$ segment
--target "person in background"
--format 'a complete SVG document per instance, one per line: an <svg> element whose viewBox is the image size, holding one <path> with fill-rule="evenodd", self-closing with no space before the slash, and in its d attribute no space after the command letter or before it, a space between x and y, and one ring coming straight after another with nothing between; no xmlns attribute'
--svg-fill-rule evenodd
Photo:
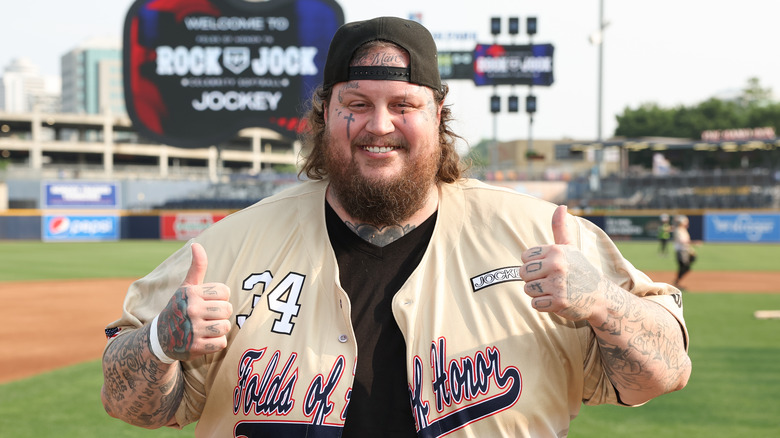
<svg viewBox="0 0 780 438"><path fill-rule="evenodd" d="M675 254L678 268L676 277L673 285L682 291L685 290L680 283L683 278L691 269L691 267L696 258L696 251L692 245L690 235L688 231L689 223L688 217L684 215L679 215L676 219L673 234Z"/></svg>
<svg viewBox="0 0 780 438"><path fill-rule="evenodd" d="M670 218L668 214L662 214L660 217L661 222L658 228L658 232L657 234L659 242L659 254L665 258L668 254L667 248L669 240L671 239L671 235L672 227L670 223Z"/></svg>
<svg viewBox="0 0 780 438"><path fill-rule="evenodd" d="M624 258L606 234L591 222L568 214L565 207L466 177L456 149L450 107L444 104L448 89L439 76L436 45L429 31L417 22L391 16L342 25L334 36L325 63L322 86L313 92L304 141L306 154L302 170L309 180L224 218L194 238L145 277L131 284L119 319L107 325L102 400L109 415L146 428L179 427L197 421L197 437L564 437L583 403L634 406L686 386L691 370L681 296L672 286L653 282Z"/></svg>

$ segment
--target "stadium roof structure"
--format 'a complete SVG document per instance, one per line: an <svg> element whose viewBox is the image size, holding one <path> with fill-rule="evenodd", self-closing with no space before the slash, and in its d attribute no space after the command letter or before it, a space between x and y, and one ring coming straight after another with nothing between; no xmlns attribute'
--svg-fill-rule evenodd
<svg viewBox="0 0 780 438"><path fill-rule="evenodd" d="M630 152L648 150L661 151L668 150L723 151L730 152L780 149L780 137L754 139L700 140L675 138L647 137L634 139L612 139L605 141L597 141L589 142L585 141L556 143L558 147L567 147L572 151L583 151L587 149L602 149L608 147L617 147L625 149Z"/></svg>

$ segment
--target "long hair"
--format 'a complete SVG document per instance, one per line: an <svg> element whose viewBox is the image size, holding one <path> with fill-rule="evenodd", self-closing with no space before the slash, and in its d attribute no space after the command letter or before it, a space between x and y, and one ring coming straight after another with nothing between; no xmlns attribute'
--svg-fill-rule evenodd
<svg viewBox="0 0 780 438"><path fill-rule="evenodd" d="M326 103L330 101L333 88L325 90L320 86L313 92L304 118L306 125L300 136L304 161L298 176L305 174L309 179L320 180L328 176L325 161L324 140L326 133L325 111ZM441 112L441 118L439 126L439 142L441 149L439 168L436 177L439 182L451 183L460 179L465 169L455 148L455 140L463 138L451 131L450 124L454 119L449 105L443 105ZM435 102L438 106L444 101L449 91L448 85L443 85L443 90L436 90L432 89Z"/></svg>

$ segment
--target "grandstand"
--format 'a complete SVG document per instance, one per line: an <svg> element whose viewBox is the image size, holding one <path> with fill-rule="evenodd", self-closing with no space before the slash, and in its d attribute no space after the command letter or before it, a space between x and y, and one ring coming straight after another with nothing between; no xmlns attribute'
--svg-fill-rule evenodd
<svg viewBox="0 0 780 438"><path fill-rule="evenodd" d="M617 140L600 144L597 148L617 148L620 159L619 165L598 180L595 190L591 175L582 175L569 183L569 203L587 209L698 210L780 209L780 137L759 140L695 142L683 139L661 139ZM573 151L581 151L594 145L569 143L556 146ZM659 155L666 164L661 167L654 164Z"/></svg>
<svg viewBox="0 0 780 438"><path fill-rule="evenodd" d="M750 170L705 171L689 171L676 174L659 176L655 175L611 177L602 180L603 193L616 193L615 198L604 197L599 201L604 205L633 209L757 209L780 208L780 185L777 180L778 174L769 169L754 169Z"/></svg>
<svg viewBox="0 0 780 438"><path fill-rule="evenodd" d="M174 197L167 199L162 203L155 205L153 209L164 210L238 210L246 207L285 188L289 187L298 183L297 174L293 173L286 173L268 172L257 176L233 176L230 181L211 184L203 190L194 190L180 197Z"/></svg>
<svg viewBox="0 0 780 438"><path fill-rule="evenodd" d="M0 112L0 182L5 182L8 188L7 208L40 208L40 182L53 180L118 181L122 184L122 208L133 210L173 206L200 208L234 207L253 202L289 184L299 155L297 139L286 138L271 130L256 128L243 129L231 140L208 148L186 149L152 142L135 133L127 116L71 114L12 113Z"/></svg>
<svg viewBox="0 0 780 438"><path fill-rule="evenodd" d="M132 211L163 209L240 209L297 182L296 167L300 147L297 141L266 129L252 128L241 130L232 140L208 148L184 149L155 143L138 136L127 116L23 113L0 113L0 181L8 186L7 208L40 209L41 182L54 180L119 181L121 186L121 208ZM567 199L557 200L586 209L684 210L689 209L780 209L780 137L759 140L695 141L680 139L641 139L588 143L536 141L535 147L544 151L544 160L533 164L536 174L528 172L532 163L528 161L525 141L510 142L500 146L514 151L501 153L511 158L502 167L503 174L528 179L568 184ZM594 184L594 153L586 153L588 148L605 151L611 148L616 162L603 164L598 182ZM670 166L662 169L653 168L654 155L664 154Z"/></svg>

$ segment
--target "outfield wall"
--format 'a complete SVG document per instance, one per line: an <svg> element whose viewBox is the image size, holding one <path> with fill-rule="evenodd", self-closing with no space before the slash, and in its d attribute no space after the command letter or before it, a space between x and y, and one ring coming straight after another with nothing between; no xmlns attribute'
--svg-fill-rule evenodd
<svg viewBox="0 0 780 438"><path fill-rule="evenodd" d="M0 240L83 241L106 241L126 239L186 240L197 235L204 229L226 216L231 211L156 211L140 213L111 210L20 210L0 211Z"/></svg>
<svg viewBox="0 0 780 438"><path fill-rule="evenodd" d="M685 214L689 219L689 232L692 240L707 242L760 243L780 243L780 212L765 210L721 210L719 211L692 211L682 212L676 214ZM658 228L661 223L660 214L651 214L639 211L628 211L622 212L616 211L608 214L596 215L583 214L581 215L601 228L612 238L616 240L657 240Z"/></svg>
<svg viewBox="0 0 780 438"><path fill-rule="evenodd" d="M140 213L121 210L59 210L14 209L0 212L0 240L84 241L134 239L186 240L195 236L204 229L229 214L229 210L201 211L153 211ZM780 211L690 211L685 213L689 219L689 230L692 240L708 242L780 243ZM638 211L614 212L607 214L580 213L572 211L597 225L615 240L656 240L658 227L661 223L659 214Z"/></svg>

